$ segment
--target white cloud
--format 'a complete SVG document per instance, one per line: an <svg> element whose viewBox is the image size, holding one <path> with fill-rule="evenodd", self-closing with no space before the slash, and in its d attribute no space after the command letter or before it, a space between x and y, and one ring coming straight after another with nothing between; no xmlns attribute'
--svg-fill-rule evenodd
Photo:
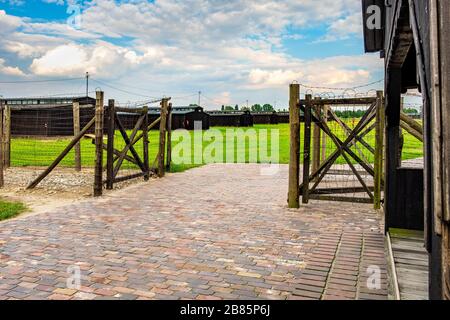
<svg viewBox="0 0 450 320"><path fill-rule="evenodd" d="M286 0L282 1L234 0L157 0L153 2L136 0L119 3L111 0L93 0L84 7L81 29L76 30L61 22L36 22L31 19L11 16L0 10L0 49L17 57L21 66L27 64L30 72L40 77L69 76L81 76L88 70L94 78L117 79L126 84L152 88L152 90L170 95L174 87L179 92L206 90L216 93L215 100L232 102L238 95L261 95L261 89L268 95L285 94L286 85L294 80L311 84L349 86L371 81L372 73L380 69L381 63L378 57L357 55L314 60L302 60L285 53L282 39L300 40L304 35L292 34L287 30L326 24L329 32L320 40L331 41L352 36L360 31L360 2L353 0ZM61 4L60 0L45 0Z"/></svg>
<svg viewBox="0 0 450 320"><path fill-rule="evenodd" d="M350 37L355 35L362 36L362 15L359 13L355 13L344 18L336 20L332 23L328 29L328 34L319 41L333 41L346 39Z"/></svg>
<svg viewBox="0 0 450 320"><path fill-rule="evenodd" d="M91 46L72 44L62 45L50 50L46 54L39 58L34 59L29 69L36 75L49 76L74 76L82 74L87 71L98 77L105 77L118 76L132 68L137 66L145 60L147 55L138 56L136 52L123 48L115 46L105 42L98 42ZM151 51L148 55L152 55Z"/></svg>
<svg viewBox="0 0 450 320"><path fill-rule="evenodd" d="M20 18L13 16L9 15L8 16L4 10L0 10L0 29L5 35L9 32L14 30L20 26L22 25L22 21Z"/></svg>
<svg viewBox="0 0 450 320"><path fill-rule="evenodd" d="M5 60L0 58L0 74L2 74L12 76L22 76L26 75L17 67L13 67L7 66L5 64Z"/></svg>
<svg viewBox="0 0 450 320"><path fill-rule="evenodd" d="M294 80L303 84L336 87L349 87L363 83L370 82L371 76L371 71L382 67L382 61L374 56L363 56L359 57L351 56L342 56L316 60L306 61L291 59L285 61L285 67L281 69L268 68L264 69L259 68L251 70L248 77L249 83L249 88L258 89L280 87L284 87L293 82Z"/></svg>

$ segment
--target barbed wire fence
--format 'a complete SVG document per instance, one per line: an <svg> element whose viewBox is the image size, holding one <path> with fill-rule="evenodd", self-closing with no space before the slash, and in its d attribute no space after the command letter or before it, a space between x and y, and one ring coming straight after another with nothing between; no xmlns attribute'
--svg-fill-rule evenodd
<svg viewBox="0 0 450 320"><path fill-rule="evenodd" d="M363 89L380 84L384 81L380 80L372 83L349 88L316 86L293 82L299 86L299 96L305 101L308 96L312 101L311 116L313 120L309 129L306 119L308 115L301 113L301 122L300 127L302 139L300 151L300 161L304 171L299 192L304 192L308 201L308 197L324 200L329 199L348 202L372 202L374 195L371 191L376 189L376 184L383 184L382 177L378 175L381 181L375 182L375 165L385 162L384 153L378 153L378 160L376 149L377 144L384 144L379 139L378 133L383 134L379 126L385 121L378 116L384 116L384 112L376 114L372 109L373 105L365 103L357 103L358 100L369 99L376 99L379 91L375 89ZM401 130L405 145L402 156L408 164L411 159L420 159L423 148L421 141L423 134L420 118L422 106L421 94L416 92L408 92L403 95L401 108L413 113L409 114L402 112ZM337 150L340 155L330 161ZM338 149L346 145L347 140L348 144L344 151ZM324 100L330 101L327 105L319 102ZM314 192L318 190L314 195L309 196L308 191ZM305 173L311 180L305 179ZM290 203L294 208L296 203ZM365 123L361 128L363 119ZM294 186L289 189L294 191ZM352 139L352 133L356 133ZM381 165L378 171L382 170Z"/></svg>
<svg viewBox="0 0 450 320"><path fill-rule="evenodd" d="M98 101L87 96L101 89L84 93L64 93L33 97L9 98L1 99L1 126L0 134L1 146L1 172L0 187L16 190L23 190L29 188L38 191L63 191L78 193L92 194L92 188L97 157L94 122ZM129 109L147 106L154 108L161 107L159 103L165 98L154 99L146 96L146 100L138 100L117 105L122 108ZM136 172L136 163L126 154L118 175L118 179L131 175ZM147 144L149 140L154 144L148 149L149 157L157 158L160 136L159 131L149 131L149 139L143 139ZM16 85L79 80L84 78L32 81L19 81L1 82ZM121 151L127 148L127 143L118 129L115 133L115 148ZM127 117L125 110L117 118L124 118L126 134L130 134L135 124L135 119ZM51 174L45 175L45 179L39 180L40 176L57 161L55 168L51 168ZM82 135L69 151L65 152L81 130ZM137 153L142 154L145 148L142 143L135 146ZM106 158L107 150L103 150L102 165L106 171ZM136 134L142 136L146 129L142 126L137 129ZM105 137L103 143L108 144Z"/></svg>

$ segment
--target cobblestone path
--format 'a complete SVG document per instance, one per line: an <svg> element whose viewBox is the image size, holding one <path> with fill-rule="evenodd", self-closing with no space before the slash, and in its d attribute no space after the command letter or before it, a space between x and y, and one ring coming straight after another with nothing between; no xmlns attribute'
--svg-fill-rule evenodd
<svg viewBox="0 0 450 320"><path fill-rule="evenodd" d="M286 209L287 181L287 167L282 165L280 173L274 176L263 176L259 165L210 165L143 184L134 185L101 199L90 199L54 212L25 217L0 223L0 299L387 299L387 280L381 219L368 205L316 202L295 210ZM78 270L82 280L77 282Z"/></svg>

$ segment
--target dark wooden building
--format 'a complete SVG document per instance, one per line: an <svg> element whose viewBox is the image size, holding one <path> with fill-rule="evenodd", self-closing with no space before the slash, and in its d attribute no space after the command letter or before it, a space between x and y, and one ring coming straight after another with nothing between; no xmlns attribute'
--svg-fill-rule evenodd
<svg viewBox="0 0 450 320"><path fill-rule="evenodd" d="M254 121L254 124L270 124L275 125L280 123L278 113L275 111L271 112L266 112L252 113Z"/></svg>
<svg viewBox="0 0 450 320"><path fill-rule="evenodd" d="M182 107L172 107L172 129L175 130L179 129L194 130L195 128L195 123L201 123L202 130L208 130L210 127L210 115L204 112L203 108L196 106L188 106ZM118 114L125 128L129 130L133 129L139 117L139 115L124 113L123 112ZM149 121L150 123L156 120L160 117L160 108L149 108ZM154 127L153 130L159 130L159 127Z"/></svg>
<svg viewBox="0 0 450 320"><path fill-rule="evenodd" d="M1 104L8 106L11 110L11 134L14 136L39 136L43 137L62 136L72 136L74 131L73 128L73 105L76 101L80 107L80 126L84 127L94 115L95 99L83 97L62 97L58 98L24 98L2 99Z"/></svg>
<svg viewBox="0 0 450 320"><path fill-rule="evenodd" d="M182 128L182 129L191 130L198 129L195 127L195 123L201 123L202 130L209 130L210 126L210 115L207 113L205 113L203 108L198 106L190 106L186 107L172 107L172 129L176 130Z"/></svg>
<svg viewBox="0 0 450 320"><path fill-rule="evenodd" d="M290 123L289 118L289 112L278 112L278 120L279 124L288 124Z"/></svg>
<svg viewBox="0 0 450 320"><path fill-rule="evenodd" d="M380 52L385 62L386 157L385 168L385 200L386 232L391 228L423 228L425 235L425 245L429 253L429 295L431 299L450 299L449 227L450 219L450 115L450 8L448 0L362 0L364 23L365 48L367 52ZM424 167L416 169L402 168L399 152L401 96L409 89L419 89L423 98L424 152Z"/></svg>
<svg viewBox="0 0 450 320"><path fill-rule="evenodd" d="M248 111L213 111L209 112L210 117L210 121L211 127L252 127L254 124L254 116Z"/></svg>

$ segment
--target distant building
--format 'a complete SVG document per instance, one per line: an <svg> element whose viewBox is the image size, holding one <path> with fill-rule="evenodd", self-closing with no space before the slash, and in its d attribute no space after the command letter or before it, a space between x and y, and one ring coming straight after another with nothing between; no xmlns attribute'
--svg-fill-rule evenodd
<svg viewBox="0 0 450 320"><path fill-rule="evenodd" d="M53 98L6 98L0 99L1 105L11 107L11 134L14 136L40 136L44 137L57 136L71 136L74 134L73 125L73 103L77 101L80 105L80 123L81 127L85 126L94 115L94 111L96 100L89 97L57 97Z"/></svg>
<svg viewBox="0 0 450 320"><path fill-rule="evenodd" d="M211 126L234 127L252 127L254 123L253 121L253 117L249 111L211 111L207 113L209 113L210 117L210 122Z"/></svg>
<svg viewBox="0 0 450 320"><path fill-rule="evenodd" d="M203 108L196 105L192 105L190 106L184 106L172 107L172 130L182 129L191 130L195 130L195 122L202 122L202 130L208 130L210 127L210 115L204 112ZM135 124L139 117L139 115L127 114L119 114L125 128L129 130L133 129ZM160 117L160 108L155 107L153 108L149 108L149 122L152 122L156 120ZM157 127L152 128L155 130L159 129L158 125Z"/></svg>

